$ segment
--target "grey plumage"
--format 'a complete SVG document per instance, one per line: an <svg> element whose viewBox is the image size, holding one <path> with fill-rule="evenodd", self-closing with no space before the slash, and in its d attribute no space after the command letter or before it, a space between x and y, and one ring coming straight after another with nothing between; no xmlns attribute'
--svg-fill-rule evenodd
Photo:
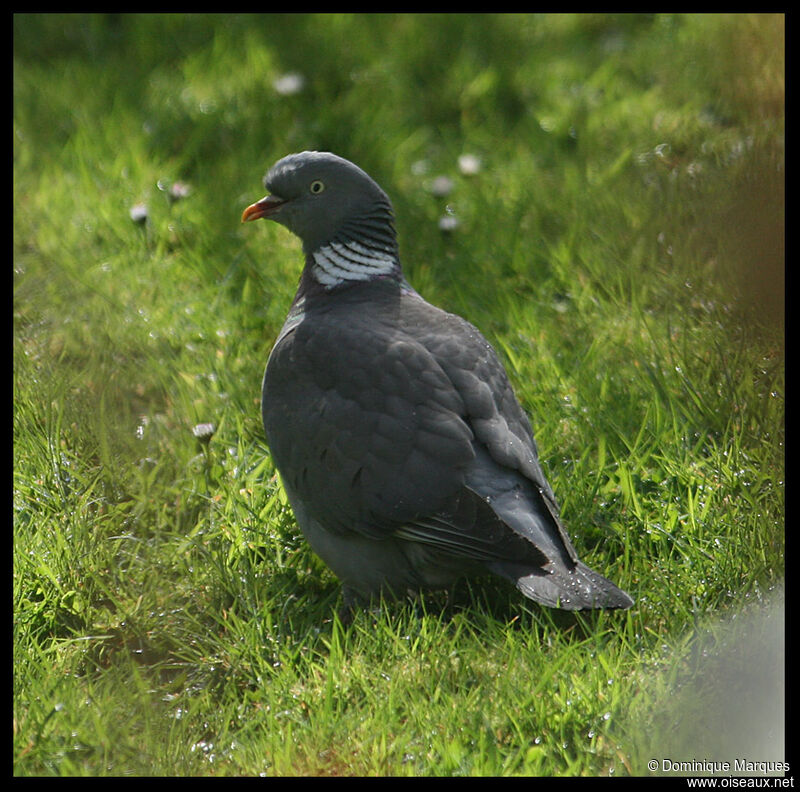
<svg viewBox="0 0 800 792"><path fill-rule="evenodd" d="M495 351L471 323L428 304L403 278L389 198L367 174L348 161L329 153L306 152L282 158L264 177L270 195L245 210L242 221L267 217L285 225L302 239L306 263L290 313L269 358L263 380L262 413L269 446L299 525L313 548L350 590L362 596L446 587L459 577L487 570L512 580L523 594L546 605L568 609L629 607L633 602L627 594L581 562L560 521L556 499L540 467L532 431Z"/></svg>

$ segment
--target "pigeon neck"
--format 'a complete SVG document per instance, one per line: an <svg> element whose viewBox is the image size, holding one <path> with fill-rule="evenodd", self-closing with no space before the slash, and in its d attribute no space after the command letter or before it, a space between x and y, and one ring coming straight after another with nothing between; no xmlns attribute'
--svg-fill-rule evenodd
<svg viewBox="0 0 800 792"><path fill-rule="evenodd" d="M400 274L400 265L396 250L389 250L378 247L373 247L360 241L351 240L344 242L332 241L307 255L307 262L312 276L321 286L330 289L345 283L370 280L377 278L396 277Z"/></svg>
<svg viewBox="0 0 800 792"><path fill-rule="evenodd" d="M306 247L306 271L314 281L326 290L348 283L390 278L398 279L402 278L392 211L388 198L377 201L366 213L348 218L330 240L310 250Z"/></svg>

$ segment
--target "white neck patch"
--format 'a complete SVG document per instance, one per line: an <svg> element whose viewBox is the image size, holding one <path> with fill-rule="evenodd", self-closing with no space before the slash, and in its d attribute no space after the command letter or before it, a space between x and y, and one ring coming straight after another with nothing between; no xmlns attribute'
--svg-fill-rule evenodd
<svg viewBox="0 0 800 792"><path fill-rule="evenodd" d="M312 274L318 282L327 287L331 287L346 281L362 281L393 272L397 266L396 258L389 252L367 247L355 241L344 243L333 242L312 253L313 261Z"/></svg>

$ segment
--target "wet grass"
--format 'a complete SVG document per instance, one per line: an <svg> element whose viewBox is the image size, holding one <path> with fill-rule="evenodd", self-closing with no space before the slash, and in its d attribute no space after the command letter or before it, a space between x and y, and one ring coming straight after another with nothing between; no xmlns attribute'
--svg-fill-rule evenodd
<svg viewBox="0 0 800 792"><path fill-rule="evenodd" d="M712 730L742 714L720 706L706 669L729 659L733 675L757 643L762 674L750 693L781 697L779 632L738 631L737 613L770 613L784 564L783 135L783 19L779 16L16 16L14 20L14 756L18 775L642 775L658 751L686 751L702 712ZM430 301L469 317L494 342L532 419L544 464L582 558L637 598L627 613L567 614L538 608L495 581L464 583L449 603L436 596L361 613L347 629L337 620L338 584L300 538L263 441L258 402L263 364L291 300L301 263L298 243L278 226L239 227L242 208L262 195L261 174L280 155L308 148L330 149L359 163L394 199L406 275ZM467 152L481 158L479 173L463 174L456 161ZM301 73L301 91L285 92L277 78ZM440 174L454 184L445 198L430 192ZM207 444L191 431L205 421L216 426ZM731 742L707 747L715 755L745 750ZM437 223L446 214L459 224L444 234ZM137 224L129 212L143 203L147 219ZM769 726L779 747L775 708ZM175 200L175 182L190 190Z"/></svg>

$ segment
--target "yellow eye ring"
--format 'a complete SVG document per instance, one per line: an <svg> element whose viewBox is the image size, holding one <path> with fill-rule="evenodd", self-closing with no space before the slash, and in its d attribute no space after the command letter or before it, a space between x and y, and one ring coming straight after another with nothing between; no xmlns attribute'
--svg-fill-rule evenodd
<svg viewBox="0 0 800 792"><path fill-rule="evenodd" d="M325 184L320 180L314 180L310 185L310 192L313 194L318 194L325 190Z"/></svg>

